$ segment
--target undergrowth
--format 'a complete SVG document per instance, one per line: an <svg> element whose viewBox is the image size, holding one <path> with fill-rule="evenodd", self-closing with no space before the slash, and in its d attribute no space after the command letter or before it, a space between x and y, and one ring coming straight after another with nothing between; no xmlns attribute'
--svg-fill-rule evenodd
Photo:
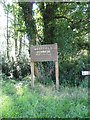
<svg viewBox="0 0 90 120"><path fill-rule="evenodd" d="M9 80L1 80L2 89L2 93L0 97L0 110L1 108L0 117L5 118L77 118L75 117L81 118L88 117L87 112L88 114L88 88L86 87L81 86L79 87L68 87L60 86L60 88L58 92L56 93L54 88L55 88L54 84L46 86L39 83L36 83L34 89L31 88L30 84L28 84L28 82L23 81L19 81L11 80L7 79Z"/></svg>

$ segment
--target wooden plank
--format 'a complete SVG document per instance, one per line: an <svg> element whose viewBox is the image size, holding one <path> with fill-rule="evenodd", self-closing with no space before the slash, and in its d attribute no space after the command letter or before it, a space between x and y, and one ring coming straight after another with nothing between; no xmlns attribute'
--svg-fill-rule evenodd
<svg viewBox="0 0 90 120"><path fill-rule="evenodd" d="M59 90L59 78L58 65L58 59L55 63L55 68L56 80L56 91Z"/></svg>
<svg viewBox="0 0 90 120"><path fill-rule="evenodd" d="M31 62L31 86L33 89L34 85L34 62Z"/></svg>
<svg viewBox="0 0 90 120"><path fill-rule="evenodd" d="M35 62L36 61L42 61L40 62L45 61L57 61L58 57L57 46L56 42L55 44L43 45L41 45L37 46L39 45L35 46L31 46L31 61Z"/></svg>

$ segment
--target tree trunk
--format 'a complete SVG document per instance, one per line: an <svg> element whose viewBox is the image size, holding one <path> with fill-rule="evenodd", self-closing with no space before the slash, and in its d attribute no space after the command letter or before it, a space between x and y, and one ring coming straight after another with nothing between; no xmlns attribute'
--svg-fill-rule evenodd
<svg viewBox="0 0 90 120"><path fill-rule="evenodd" d="M8 9L7 12L7 57L9 61L9 40L8 27Z"/></svg>
<svg viewBox="0 0 90 120"><path fill-rule="evenodd" d="M20 39L20 43L19 52L19 57L21 55L22 47L22 36Z"/></svg>
<svg viewBox="0 0 90 120"><path fill-rule="evenodd" d="M17 61L18 50L17 43L18 34L16 28L16 15L14 7L13 8L14 20L14 34L15 46L15 55Z"/></svg>
<svg viewBox="0 0 90 120"><path fill-rule="evenodd" d="M55 42L54 38L54 34L55 30L54 32L55 23L54 19L55 15L55 11L57 7L57 4L55 3L39 3L39 6L41 14L43 18L43 35L44 37L43 44L53 44ZM47 62L48 63L44 62L46 63L42 63L43 67L45 72L44 75L45 73L47 77L52 76L52 71L49 70L49 67L50 69L50 64ZM49 71L48 72L47 74L47 68ZM45 67L43 66L47 66L48 67ZM42 77L43 79L43 76Z"/></svg>
<svg viewBox="0 0 90 120"><path fill-rule="evenodd" d="M40 3L40 6L39 6L41 14L42 14L43 18L43 24L44 22L43 29L43 33L44 37L43 44L49 44L54 43L54 33L55 21L54 23L55 9L57 4L55 3L50 4L52 3Z"/></svg>
<svg viewBox="0 0 90 120"><path fill-rule="evenodd" d="M17 31L13 31L16 33L14 33L15 35L15 55L17 61L18 52L17 39Z"/></svg>
<svg viewBox="0 0 90 120"><path fill-rule="evenodd" d="M33 32L34 30L32 25L33 23L33 17L32 12L33 6L33 2L23 2L25 3L19 2L19 6L22 7L22 8L24 15L25 22L27 35L28 35L29 45L29 54L30 56L30 51L31 41L33 38Z"/></svg>

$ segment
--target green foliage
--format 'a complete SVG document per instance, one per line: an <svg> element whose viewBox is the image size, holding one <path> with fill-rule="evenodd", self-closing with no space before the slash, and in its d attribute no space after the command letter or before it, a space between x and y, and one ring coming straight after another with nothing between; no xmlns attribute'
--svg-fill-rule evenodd
<svg viewBox="0 0 90 120"><path fill-rule="evenodd" d="M2 73L3 73L7 76L11 76L13 79L13 77L17 79L17 78L21 79L30 74L30 64L28 58L25 57L27 56L23 56L19 57L17 61L14 61L12 58L12 61L9 61L4 58L3 57L2 64Z"/></svg>
<svg viewBox="0 0 90 120"><path fill-rule="evenodd" d="M72 88L60 86L60 91L57 93L54 92L53 89L54 86L50 86L46 87L43 85L39 84L39 83L35 85L35 89L31 89L31 86L20 81L16 82L13 80L8 80L8 82L3 80L2 81L2 96L0 96L0 102L2 103L0 107L1 109L2 117L5 118L44 118L80 118L89 117L87 116L88 110L88 88L86 87L72 87Z"/></svg>
<svg viewBox="0 0 90 120"><path fill-rule="evenodd" d="M75 85L79 85L84 78L82 77L81 72L83 70L87 69L87 64L89 64L88 58L89 46L90 45L89 42L88 38L87 33L89 33L89 29L88 28L89 24L88 20L88 15L89 3L63 3L59 2L61 3L37 3L38 7L37 9L38 17L38 22L36 16L36 22L40 28L43 28L42 35L40 31L40 35L38 32L38 36L41 36L43 42L41 42L41 44L45 44L58 43L59 61L59 77L60 83L66 82L66 84ZM40 71L44 79L46 77L45 74L47 74L48 75L45 68L44 69L42 74L42 72L43 66L42 69ZM48 72L48 65L50 68L50 64L48 63L45 64ZM53 73L52 77L55 80L54 72ZM54 70L54 68L53 66L53 72ZM48 13L49 10L49 15ZM43 33L43 38L42 36Z"/></svg>
<svg viewBox="0 0 90 120"><path fill-rule="evenodd" d="M71 3L61 2L57 3L53 2L49 2L31 3L23 2L15 3L11 5L7 5L4 1L4 9L7 14L7 11L10 18L8 18L7 23L12 23L10 24L12 25L8 26L9 33L9 44L7 51L9 52L10 60L11 58L9 46L11 45L10 40L14 40L15 44L14 47L12 44L12 49L16 48L15 49L15 55L16 61L12 61L14 60L9 61L5 56L3 61L2 59L2 73L3 73L8 76L12 75L12 76L18 80L18 78L22 80L22 78L25 78L29 73L30 75L30 66L29 68L30 63L27 57L21 57L20 55L24 54L23 53L22 48L26 48L23 43L23 39L27 36L28 41L27 42L27 48L30 54L30 48L31 44L48 44L57 43L58 45L59 68L59 77L60 83L67 84L71 86L74 85L80 85L82 80L83 82L86 78L82 77L81 72L83 70L89 70L90 65L90 61L88 60L89 56L89 53L90 43L88 39L88 34L90 30L89 27L89 2L78 2L80 3L75 2ZM49 62L45 63L42 63L40 68L40 64L38 67L41 75L40 81L45 84L48 84L48 81L52 80L55 82L55 76L54 69L55 69L54 65ZM34 5L37 5L36 9L33 8ZM12 20L10 15L13 15ZM25 53L28 51L25 49ZM24 42L25 44L25 39ZM52 81L51 82L52 85Z"/></svg>
<svg viewBox="0 0 90 120"><path fill-rule="evenodd" d="M38 61L37 67L38 65L38 69L40 73L40 78L38 78L38 82L39 81L43 84L48 84L46 85L51 84L53 83L55 79L55 74L54 76L55 70L55 66L54 62L50 61L46 62L41 62L43 63L39 62Z"/></svg>
<svg viewBox="0 0 90 120"><path fill-rule="evenodd" d="M68 60L70 59L66 58L66 56L62 58L60 58L59 68L60 74L60 78L59 76L60 83L66 82L66 84L71 85L80 85L83 80L84 82L86 77L82 76L82 73L80 73L84 70L88 70L89 66L88 61L88 56L84 56L84 55L81 57L76 56L76 57L74 55L74 58L70 58L73 60ZM76 60L74 59L76 58Z"/></svg>

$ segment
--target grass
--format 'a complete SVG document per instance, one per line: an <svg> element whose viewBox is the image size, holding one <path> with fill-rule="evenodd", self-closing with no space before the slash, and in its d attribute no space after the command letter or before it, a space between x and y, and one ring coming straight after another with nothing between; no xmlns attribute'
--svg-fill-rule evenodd
<svg viewBox="0 0 90 120"><path fill-rule="evenodd" d="M0 97L0 110L1 108L0 116L1 114L0 119L1 117L6 118L77 118L75 117L81 118L88 117L87 112L88 114L88 88L86 87L81 86L79 87L70 87L72 88L60 86L60 90L56 93L55 94L54 85L48 86L47 87L39 83L36 83L34 89L30 88L32 87L28 84L27 80L26 82L24 81L20 82L20 81L17 82L13 80L1 80L2 88L2 94Z"/></svg>

